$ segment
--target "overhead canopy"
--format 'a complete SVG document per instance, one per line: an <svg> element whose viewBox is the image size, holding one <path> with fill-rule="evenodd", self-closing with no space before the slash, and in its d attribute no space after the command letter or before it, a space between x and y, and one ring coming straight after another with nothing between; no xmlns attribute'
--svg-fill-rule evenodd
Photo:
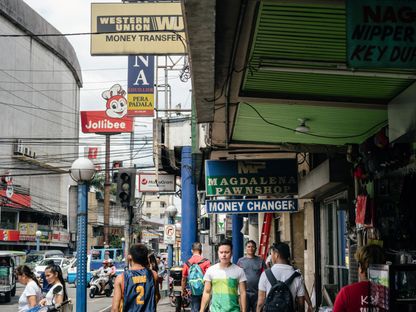
<svg viewBox="0 0 416 312"><path fill-rule="evenodd" d="M197 122L213 122L212 142L219 146L227 146L258 143L267 144L289 143L341 145L349 143L360 143L387 124L387 107L390 102L413 84L416 79L415 71L380 68L363 70L348 68L346 64L347 51L346 36L346 6L344 1L293 1L283 0L243 1L231 0L235 10L228 10L222 2L218 2L216 10L215 71L215 86L210 99L197 99ZM298 118L305 118L310 131L306 134L293 131L299 124ZM203 34L204 26L190 23L187 29L196 37ZM193 71L197 66L199 74L206 63L192 62ZM194 82L194 91L198 94L205 87ZM190 34L190 53L193 62L192 39ZM214 43L209 42L205 48L211 48ZM185 7L191 3L195 0L185 1ZM204 47L197 47L202 51Z"/></svg>

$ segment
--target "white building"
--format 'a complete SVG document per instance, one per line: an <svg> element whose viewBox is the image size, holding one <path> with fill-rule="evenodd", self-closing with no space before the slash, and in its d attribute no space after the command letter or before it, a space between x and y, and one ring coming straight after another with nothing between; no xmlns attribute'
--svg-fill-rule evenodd
<svg viewBox="0 0 416 312"><path fill-rule="evenodd" d="M15 244L10 248L25 248L29 245L34 245L35 233L38 229L42 231L41 241L43 246L68 247L67 219L69 178L66 172L73 161L78 157L79 109L80 88L82 84L81 71L74 49L65 36L36 36L32 34L60 34L57 30L21 0L1 0L0 5L0 47L0 106L1 110L0 119L0 175L12 177L8 185L13 187L13 196L5 195L6 182L0 187L2 191L0 205L1 213L0 229L18 231L8 236L7 241L0 237L0 244Z"/></svg>

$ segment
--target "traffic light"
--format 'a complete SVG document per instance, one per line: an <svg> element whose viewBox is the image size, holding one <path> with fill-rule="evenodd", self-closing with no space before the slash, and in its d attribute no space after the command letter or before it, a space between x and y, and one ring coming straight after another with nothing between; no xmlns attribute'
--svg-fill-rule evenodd
<svg viewBox="0 0 416 312"><path fill-rule="evenodd" d="M133 206L135 203L135 189L136 169L134 168L120 168L118 173L117 190L117 197L120 202L123 206Z"/></svg>

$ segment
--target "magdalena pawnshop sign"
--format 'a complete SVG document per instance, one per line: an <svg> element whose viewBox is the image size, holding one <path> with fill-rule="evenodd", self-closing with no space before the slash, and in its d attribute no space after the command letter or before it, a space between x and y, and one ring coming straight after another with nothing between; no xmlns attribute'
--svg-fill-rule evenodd
<svg viewBox="0 0 416 312"><path fill-rule="evenodd" d="M206 196L242 196L277 195L290 195L297 194L298 190L297 167L297 163L296 159L269 159L265 160L207 160L205 163Z"/></svg>
<svg viewBox="0 0 416 312"><path fill-rule="evenodd" d="M416 68L416 0L347 0L347 44L348 66L354 68L375 68L379 67L390 68Z"/></svg>

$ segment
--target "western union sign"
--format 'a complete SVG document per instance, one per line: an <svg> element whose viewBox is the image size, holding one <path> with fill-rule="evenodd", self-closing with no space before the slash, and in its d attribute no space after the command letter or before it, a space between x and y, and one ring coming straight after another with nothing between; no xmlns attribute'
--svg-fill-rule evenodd
<svg viewBox="0 0 416 312"><path fill-rule="evenodd" d="M179 2L177 3L130 3L126 4L118 3L92 3L91 8L91 31L93 34L91 37L91 55L104 55L153 54L157 55L176 54L184 54L186 49L186 42L184 25L181 6Z"/></svg>

